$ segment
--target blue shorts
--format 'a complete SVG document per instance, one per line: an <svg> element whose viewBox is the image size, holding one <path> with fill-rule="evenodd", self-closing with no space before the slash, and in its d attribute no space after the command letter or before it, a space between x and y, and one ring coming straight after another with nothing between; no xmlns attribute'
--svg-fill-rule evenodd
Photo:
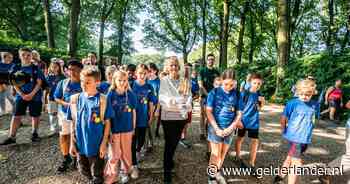
<svg viewBox="0 0 350 184"><path fill-rule="evenodd" d="M228 136L225 137L221 137L216 135L213 127L209 125L208 128L208 141L219 144L219 143L223 143L228 145L232 145L231 144L233 140L234 131Z"/></svg>
<svg viewBox="0 0 350 184"><path fill-rule="evenodd" d="M305 152L307 148L307 144L298 143L290 142L289 141L289 145L288 156L295 158L300 158L302 157L304 152Z"/></svg>
<svg viewBox="0 0 350 184"><path fill-rule="evenodd" d="M15 101L14 113L12 114L15 116L22 116L26 115L27 108L29 108L29 115L32 117L38 117L41 115L42 107L42 102L40 101L36 101L30 100L32 101L27 101L20 99L19 99Z"/></svg>

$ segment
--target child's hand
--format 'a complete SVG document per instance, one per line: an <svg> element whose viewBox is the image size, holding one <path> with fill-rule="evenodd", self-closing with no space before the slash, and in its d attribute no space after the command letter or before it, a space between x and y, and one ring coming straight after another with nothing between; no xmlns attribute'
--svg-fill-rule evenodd
<svg viewBox="0 0 350 184"><path fill-rule="evenodd" d="M106 154L107 148L106 144L101 144L99 152L100 154L100 158L104 159L102 158L104 158Z"/></svg>
<svg viewBox="0 0 350 184"><path fill-rule="evenodd" d="M244 127L242 122L240 121L236 121L235 124L235 128L243 129Z"/></svg>
<svg viewBox="0 0 350 184"><path fill-rule="evenodd" d="M73 157L76 157L78 153L75 145L73 144L71 144L69 152Z"/></svg>
<svg viewBox="0 0 350 184"><path fill-rule="evenodd" d="M215 134L220 137L224 137L224 131L219 128L218 128L216 129L215 130Z"/></svg>
<svg viewBox="0 0 350 184"><path fill-rule="evenodd" d="M234 128L233 127L229 127L223 130L223 132L224 136L228 136L233 132Z"/></svg>
<svg viewBox="0 0 350 184"><path fill-rule="evenodd" d="M23 97L23 100L27 101L31 101L33 97L32 95L26 94L27 95L23 95L22 99Z"/></svg>

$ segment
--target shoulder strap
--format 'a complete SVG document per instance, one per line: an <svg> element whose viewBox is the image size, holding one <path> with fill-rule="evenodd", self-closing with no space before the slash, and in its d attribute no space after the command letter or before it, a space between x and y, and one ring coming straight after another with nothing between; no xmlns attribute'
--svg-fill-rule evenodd
<svg viewBox="0 0 350 184"><path fill-rule="evenodd" d="M76 123L77 117L77 111L78 107L77 106L79 97L81 93L77 93L77 94L72 95L70 99L70 105L71 113L73 121L75 121Z"/></svg>
<svg viewBox="0 0 350 184"><path fill-rule="evenodd" d="M244 93L243 101L244 107L246 105L249 99L250 94L249 90L245 90L243 91Z"/></svg>
<svg viewBox="0 0 350 184"><path fill-rule="evenodd" d="M70 79L68 78L66 79L65 79L62 81L63 85L62 83L62 88L63 92L62 93L64 97L65 90L67 87L70 81Z"/></svg>
<svg viewBox="0 0 350 184"><path fill-rule="evenodd" d="M100 96L100 116L103 123L104 121L104 117L107 106L107 99L105 95L101 93Z"/></svg>

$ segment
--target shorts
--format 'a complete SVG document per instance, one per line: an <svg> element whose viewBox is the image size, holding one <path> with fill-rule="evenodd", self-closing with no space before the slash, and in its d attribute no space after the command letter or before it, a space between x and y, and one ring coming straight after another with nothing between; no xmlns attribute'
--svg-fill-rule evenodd
<svg viewBox="0 0 350 184"><path fill-rule="evenodd" d="M248 136L249 138L258 139L259 137L259 129L248 129L242 128L244 129L238 129L238 136L240 137L244 137L246 132L247 130L248 132Z"/></svg>
<svg viewBox="0 0 350 184"><path fill-rule="evenodd" d="M49 114L57 113L58 111L58 106L57 102L53 101L49 101L47 105L47 109Z"/></svg>
<svg viewBox="0 0 350 184"><path fill-rule="evenodd" d="M341 107L340 108L341 102L342 101L335 99L329 99L329 106L332 107L337 108L335 109L340 109Z"/></svg>
<svg viewBox="0 0 350 184"><path fill-rule="evenodd" d="M217 136L215 132L213 127L212 126L208 126L208 141L219 144L219 143L223 143L228 145L232 145L231 144L233 140L234 130L230 135L223 137Z"/></svg>
<svg viewBox="0 0 350 184"><path fill-rule="evenodd" d="M15 116L22 116L26 115L27 108L29 108L29 113L31 117L38 117L41 115L42 107L42 102L40 101L36 101L30 100L32 101L26 101L22 99L20 99L15 101L14 113L12 114Z"/></svg>
<svg viewBox="0 0 350 184"><path fill-rule="evenodd" d="M66 118L63 112L58 112L58 117L57 115L59 127L59 134L62 135L70 135L71 133L71 121L66 119Z"/></svg>
<svg viewBox="0 0 350 184"><path fill-rule="evenodd" d="M307 149L307 144L303 144L299 143L289 142L289 145L288 156L296 158L302 158L300 157L304 155L303 154Z"/></svg>

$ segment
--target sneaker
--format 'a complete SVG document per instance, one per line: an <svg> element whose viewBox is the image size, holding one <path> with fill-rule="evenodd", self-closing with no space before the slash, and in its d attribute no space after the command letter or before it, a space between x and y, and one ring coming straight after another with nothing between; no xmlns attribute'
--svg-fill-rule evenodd
<svg viewBox="0 0 350 184"><path fill-rule="evenodd" d="M72 165L71 165L73 170L77 170L78 168L78 164L77 159L78 158L74 157L72 159Z"/></svg>
<svg viewBox="0 0 350 184"><path fill-rule="evenodd" d="M128 174L127 174L123 172L121 172L119 176L120 178L119 177L119 182L120 184L124 184L128 182L129 181L129 177Z"/></svg>
<svg viewBox="0 0 350 184"><path fill-rule="evenodd" d="M54 125L50 125L50 131L52 132L56 132L56 127Z"/></svg>
<svg viewBox="0 0 350 184"><path fill-rule="evenodd" d="M191 148L191 144L185 139L181 139L179 142L181 146L182 145L184 148L188 149Z"/></svg>
<svg viewBox="0 0 350 184"><path fill-rule="evenodd" d="M38 136L38 133L33 133L32 136L31 140L33 141L31 142L38 142L42 139Z"/></svg>
<svg viewBox="0 0 350 184"><path fill-rule="evenodd" d="M132 166L131 170L130 175L132 179L137 179L139 176L139 171L137 166L135 165L133 166Z"/></svg>
<svg viewBox="0 0 350 184"><path fill-rule="evenodd" d="M6 139L5 140L5 141L1 143L0 144L0 145L4 145L15 144L16 143L16 139L11 137L10 137Z"/></svg>
<svg viewBox="0 0 350 184"><path fill-rule="evenodd" d="M225 179L221 174L222 173L218 172L215 178L216 178L217 183L220 184L226 184L226 180Z"/></svg>
<svg viewBox="0 0 350 184"><path fill-rule="evenodd" d="M205 141L206 140L206 136L204 134L200 134L200 139L201 141Z"/></svg>
<svg viewBox="0 0 350 184"><path fill-rule="evenodd" d="M218 184L218 182L216 180L209 177L208 180L208 184Z"/></svg>
<svg viewBox="0 0 350 184"><path fill-rule="evenodd" d="M65 156L67 157L62 161L61 165L57 168L57 172L59 173L63 173L67 171L71 162L72 162L72 160L69 156Z"/></svg>
<svg viewBox="0 0 350 184"><path fill-rule="evenodd" d="M277 175L277 177L276 175L273 181L273 184L282 184L283 182L283 178L281 176Z"/></svg>

